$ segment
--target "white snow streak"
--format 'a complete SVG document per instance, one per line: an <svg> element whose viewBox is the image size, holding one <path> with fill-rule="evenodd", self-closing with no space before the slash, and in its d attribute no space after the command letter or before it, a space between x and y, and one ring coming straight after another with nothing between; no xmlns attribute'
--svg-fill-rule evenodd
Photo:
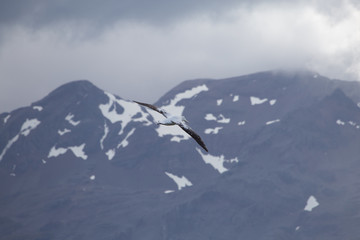
<svg viewBox="0 0 360 240"><path fill-rule="evenodd" d="M277 101L276 99L272 99L274 100L270 100L270 102L269 102L271 106L275 105Z"/></svg>
<svg viewBox="0 0 360 240"><path fill-rule="evenodd" d="M360 124L359 126L356 122L352 121L348 121L348 124L356 128L356 129L360 129ZM347 123L339 119L336 121L336 125L337 124L341 126L343 126Z"/></svg>
<svg viewBox="0 0 360 240"><path fill-rule="evenodd" d="M73 146L65 148L59 147L61 148L56 148L56 146L53 146L49 152L48 157L48 158L52 157L56 157L60 155L65 154L68 150L72 151L75 156L84 160L86 160L88 156L84 153L84 151L85 143L82 144L78 146Z"/></svg>
<svg viewBox="0 0 360 240"><path fill-rule="evenodd" d="M219 130L220 130L224 127L216 127L212 129L210 128L204 130L205 134L218 134Z"/></svg>
<svg viewBox="0 0 360 240"><path fill-rule="evenodd" d="M219 123L228 123L230 122L230 118L226 118L221 114L217 117L215 117L212 113L208 113L207 115L206 113L205 120L210 121L217 121Z"/></svg>
<svg viewBox="0 0 360 240"><path fill-rule="evenodd" d="M238 122L238 126L239 125L242 126L240 125L245 125L246 123L245 119L244 121L242 121Z"/></svg>
<svg viewBox="0 0 360 240"><path fill-rule="evenodd" d="M6 124L11 115L10 114L6 116L3 121L4 121L4 124Z"/></svg>
<svg viewBox="0 0 360 240"><path fill-rule="evenodd" d="M175 191L173 190L167 190L163 192L166 194L173 193Z"/></svg>
<svg viewBox="0 0 360 240"><path fill-rule="evenodd" d="M85 160L87 159L87 155L85 154L83 150L85 146L85 143L81 144L83 145L78 146L74 146L69 148L74 154L77 157L79 157Z"/></svg>
<svg viewBox="0 0 360 240"><path fill-rule="evenodd" d="M48 158L52 157L56 157L60 155L64 154L69 150L66 148L57 148L54 146L53 146L50 151L48 155Z"/></svg>
<svg viewBox="0 0 360 240"><path fill-rule="evenodd" d="M206 114L205 119L205 120L210 121L212 120L217 121L217 119L213 114L210 113Z"/></svg>
<svg viewBox="0 0 360 240"><path fill-rule="evenodd" d="M9 148L18 140L19 136L19 134L15 135L12 139L10 139L5 147L2 152L0 156L0 162L4 156Z"/></svg>
<svg viewBox="0 0 360 240"><path fill-rule="evenodd" d="M80 119L79 121L75 121L73 120L74 116L74 115L70 113L65 117L65 121L66 119L71 125L76 126L80 123Z"/></svg>
<svg viewBox="0 0 360 240"><path fill-rule="evenodd" d="M237 102L239 99L239 95L235 95L233 99L233 102Z"/></svg>
<svg viewBox="0 0 360 240"><path fill-rule="evenodd" d="M251 105L257 105L262 104L268 101L268 99L266 98L262 99L257 97L251 96L250 99ZM277 101L276 99L273 99L269 101L269 103L271 106L275 105Z"/></svg>
<svg viewBox="0 0 360 240"><path fill-rule="evenodd" d="M18 134L13 137L13 138L9 140L7 144L2 151L0 155L0 161L1 161L8 150L15 142L19 139L20 135L27 136L29 135L31 131L37 127L41 122L37 119L26 119L26 120L22 125L20 130Z"/></svg>
<svg viewBox="0 0 360 240"><path fill-rule="evenodd" d="M148 114L143 112L140 106L136 103L130 101L126 101L121 99L117 99L114 95L107 92L103 92L109 97L109 102L105 104L100 104L99 107L104 117L106 118L113 124L119 121L121 125L121 129L118 135L121 135L126 127L131 121L138 122L143 122L147 126L152 124L147 118ZM123 108L123 112L121 114L117 113L116 108L117 106L121 106ZM141 116L135 118L133 117L138 114Z"/></svg>
<svg viewBox="0 0 360 240"><path fill-rule="evenodd" d="M209 154L203 154L201 150L197 148L196 149L203 159L206 164L209 164L221 174L229 170L223 166L225 162L230 162L230 163L234 162L238 162L238 160L239 159L235 158L228 160L224 159L224 155L219 156L213 156Z"/></svg>
<svg viewBox="0 0 360 240"><path fill-rule="evenodd" d="M108 155L108 160L112 160L115 155L115 149L109 149L106 153L107 157Z"/></svg>
<svg viewBox="0 0 360 240"><path fill-rule="evenodd" d="M58 134L62 136L63 135L67 133L71 132L71 130L66 128L63 130L58 130Z"/></svg>
<svg viewBox="0 0 360 240"><path fill-rule="evenodd" d="M43 110L43 107L41 106L33 106L33 109L39 111L39 112Z"/></svg>
<svg viewBox="0 0 360 240"><path fill-rule="evenodd" d="M217 106L220 106L222 104L223 100L224 99L218 99L217 102Z"/></svg>
<svg viewBox="0 0 360 240"><path fill-rule="evenodd" d="M345 122L344 122L339 119L335 122L339 125L345 125Z"/></svg>
<svg viewBox="0 0 360 240"><path fill-rule="evenodd" d="M265 103L265 102L269 100L266 98L262 99L252 96L250 97L251 105L256 105Z"/></svg>
<svg viewBox="0 0 360 240"><path fill-rule="evenodd" d="M192 186L192 183L184 176L181 177L181 178L173 174L166 172L164 173L169 177L177 184L178 188L178 190L180 190L185 187L188 186Z"/></svg>
<svg viewBox="0 0 360 240"><path fill-rule="evenodd" d="M347 122L352 126L356 126L356 123L352 121Z"/></svg>
<svg viewBox="0 0 360 240"><path fill-rule="evenodd" d="M122 142L118 144L117 148L121 147L125 148L129 143L127 139L134 133L135 129L136 128L132 128L131 130L122 141Z"/></svg>
<svg viewBox="0 0 360 240"><path fill-rule="evenodd" d="M229 123L230 122L230 118L225 118L221 113L219 116L220 119L216 121L219 123Z"/></svg>
<svg viewBox="0 0 360 240"><path fill-rule="evenodd" d="M104 126L104 134L100 140L100 146L102 150L104 149L103 142L107 136L108 132L109 134L109 129L105 121Z"/></svg>
<svg viewBox="0 0 360 240"><path fill-rule="evenodd" d="M30 132L31 131L37 127L40 123L41 122L37 119L26 119L26 120L23 124L21 128L21 134L25 136L28 136Z"/></svg>
<svg viewBox="0 0 360 240"><path fill-rule="evenodd" d="M312 195L308 198L307 203L304 209L306 211L310 211L308 212L312 211L315 207L319 206L319 204L317 200L314 196L313 197Z"/></svg>
<svg viewBox="0 0 360 240"><path fill-rule="evenodd" d="M270 125L275 123L280 122L280 119L275 119L277 120L274 120L266 122L266 125Z"/></svg>

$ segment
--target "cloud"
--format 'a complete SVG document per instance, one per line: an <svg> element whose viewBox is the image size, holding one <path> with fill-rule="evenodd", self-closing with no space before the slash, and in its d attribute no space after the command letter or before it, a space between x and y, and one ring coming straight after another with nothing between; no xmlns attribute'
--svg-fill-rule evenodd
<svg viewBox="0 0 360 240"><path fill-rule="evenodd" d="M359 6L350 1L335 1L329 5L322 1L299 0L291 3L279 0L247 2L237 5L235 1L197 1L193 4L189 1L180 2L156 1L150 6L142 7L149 1L115 1L111 4L93 1L76 1L76 5L71 5L65 1L53 5L48 1L32 1L24 6L15 5L9 16L0 18L6 34L0 47L0 77L2 81L0 89L0 112L31 103L39 99L61 84L75 79L88 79L101 88L125 98L153 102L181 81L196 78L222 78L277 68L309 68L331 77L354 80L359 78L360 35L358 27L360 13ZM32 19L31 14L38 13L36 19ZM30 17L29 26L25 23Z"/></svg>

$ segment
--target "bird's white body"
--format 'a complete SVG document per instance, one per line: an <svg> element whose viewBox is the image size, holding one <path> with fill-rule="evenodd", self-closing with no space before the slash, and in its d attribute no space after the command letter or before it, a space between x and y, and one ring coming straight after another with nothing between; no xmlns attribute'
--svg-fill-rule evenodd
<svg viewBox="0 0 360 240"><path fill-rule="evenodd" d="M187 121L185 118L186 117L180 116L171 116L171 115L159 121L158 120L158 124L167 125L167 126L176 125L180 125L180 124L184 126L184 127L188 126L186 125Z"/></svg>
<svg viewBox="0 0 360 240"><path fill-rule="evenodd" d="M157 124L165 125L168 126L177 125L192 137L202 148L208 152L208 150L204 143L198 134L195 133L187 124L188 122L184 116L178 116L170 115L169 113L162 109L158 108L155 106L150 104L134 101L138 104L145 106L163 115L165 118L157 122Z"/></svg>

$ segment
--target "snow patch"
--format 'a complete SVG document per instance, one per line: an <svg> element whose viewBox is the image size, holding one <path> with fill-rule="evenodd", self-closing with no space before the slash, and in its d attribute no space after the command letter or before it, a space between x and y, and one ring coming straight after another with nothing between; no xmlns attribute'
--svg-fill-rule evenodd
<svg viewBox="0 0 360 240"><path fill-rule="evenodd" d="M165 194L169 194L175 192L174 190L168 190L164 191Z"/></svg>
<svg viewBox="0 0 360 240"><path fill-rule="evenodd" d="M276 104L277 100L275 99L273 99L269 101L270 105L272 106Z"/></svg>
<svg viewBox="0 0 360 240"><path fill-rule="evenodd" d="M10 114L6 116L3 121L4 121L4 124L6 124L11 115Z"/></svg>
<svg viewBox="0 0 360 240"><path fill-rule="evenodd" d="M237 102L239 99L239 95L235 95L233 98L233 102Z"/></svg>
<svg viewBox="0 0 360 240"><path fill-rule="evenodd" d="M336 124L341 125L345 125L345 122L344 122L339 119L336 121Z"/></svg>
<svg viewBox="0 0 360 240"><path fill-rule="evenodd" d="M104 149L103 142L107 136L108 132L109 134L109 129L105 121L104 126L104 134L100 140L100 146L102 150Z"/></svg>
<svg viewBox="0 0 360 240"><path fill-rule="evenodd" d="M56 146L53 146L49 152L48 157L48 158L52 157L56 157L60 155L65 154L68 150L72 151L75 156L84 160L86 160L88 156L84 153L84 151L85 143L82 144L78 146L73 146L65 148L59 147L61 148L56 148Z"/></svg>
<svg viewBox="0 0 360 240"><path fill-rule="evenodd" d="M67 133L71 132L71 130L66 128L63 130L58 130L58 134L62 136L63 135Z"/></svg>
<svg viewBox="0 0 360 240"><path fill-rule="evenodd" d="M217 106L220 106L222 104L223 100L224 99L218 99L217 102ZM360 103L359 102L359 104L360 104Z"/></svg>
<svg viewBox="0 0 360 240"><path fill-rule="evenodd" d="M40 123L40 121L36 119L26 119L26 120L22 125L20 130L18 134L16 135L11 139L8 142L2 151L0 155L0 160L1 162L3 158L6 153L11 146L19 139L20 135L27 136L29 135L31 131L35 129Z"/></svg>
<svg viewBox="0 0 360 240"><path fill-rule="evenodd" d="M192 186L192 183L184 176L181 177L181 178L173 174L166 172L164 173L169 177L177 184L178 188L178 190L180 190L185 187L188 186Z"/></svg>
<svg viewBox="0 0 360 240"><path fill-rule="evenodd" d="M85 143L81 144L83 145L70 147L68 148L73 152L75 156L81 158L85 160L87 159L87 155L85 154L83 150L85 146Z"/></svg>
<svg viewBox="0 0 360 240"><path fill-rule="evenodd" d="M48 158L52 157L56 157L60 155L64 154L69 150L66 148L57 148L54 146L53 146L50 151L48 155Z"/></svg>
<svg viewBox="0 0 360 240"><path fill-rule="evenodd" d="M15 135L12 139L10 139L0 155L0 162L4 156L9 148L18 140L19 136L19 134Z"/></svg>
<svg viewBox="0 0 360 240"><path fill-rule="evenodd" d="M143 112L139 104L129 101L119 99L112 94L107 92L104 92L107 97L109 98L109 102L105 104L100 104L99 107L104 117L108 119L112 124L120 122L121 126L121 131L120 129L119 135L121 135L126 127L131 121L138 122L143 122L147 126L152 124L147 118L150 114ZM116 108L117 106L121 106L124 110L121 114L117 113ZM136 118L133 117L137 115L141 115Z"/></svg>
<svg viewBox="0 0 360 240"><path fill-rule="evenodd" d="M265 103L265 102L269 100L267 98L261 99L257 97L252 96L250 97L251 105L257 105Z"/></svg>
<svg viewBox="0 0 360 240"><path fill-rule="evenodd" d="M69 113L65 118L65 120L69 122L71 125L76 126L80 123L80 119L79 121L75 121L73 120L74 116L73 114Z"/></svg>
<svg viewBox="0 0 360 240"><path fill-rule="evenodd" d="M26 119L26 120L23 124L20 131L22 135L27 136L28 136L31 131L37 127L40 123L41 122L37 119Z"/></svg>
<svg viewBox="0 0 360 240"><path fill-rule="evenodd" d="M33 109L39 111L39 112L43 110L43 107L41 106L33 106Z"/></svg>
<svg viewBox="0 0 360 240"><path fill-rule="evenodd" d="M246 123L245 119L244 121L239 121L238 124L240 126L247 124Z"/></svg>
<svg viewBox="0 0 360 240"><path fill-rule="evenodd" d="M207 85L203 84L181 93L179 93L172 99L168 105L162 106L160 108L176 116L182 116L184 111L185 107L180 105L176 105L182 100L192 98L204 91L208 91ZM190 136L180 128L177 126L166 126L160 125L156 128L159 138L168 135L172 135L171 141L179 142L183 140L187 140L190 139ZM149 110L149 114L151 114L155 121L159 121L163 116L155 111Z"/></svg>
<svg viewBox="0 0 360 240"><path fill-rule="evenodd" d="M295 232L296 231L300 230L300 226L298 226L295 228Z"/></svg>
<svg viewBox="0 0 360 240"><path fill-rule="evenodd" d="M359 126L356 122L352 121L348 121L347 123L351 126L357 128L355 129L360 129L360 124ZM339 119L336 121L336 125L337 124L341 126L347 125L346 124L346 122Z"/></svg>
<svg viewBox="0 0 360 240"><path fill-rule="evenodd" d="M42 163L45 164L47 163L46 160L42 159Z"/></svg>
<svg viewBox="0 0 360 240"><path fill-rule="evenodd" d="M106 153L107 157L108 155L108 160L112 160L115 155L115 149L109 149Z"/></svg>
<svg viewBox="0 0 360 240"><path fill-rule="evenodd" d="M306 211L307 211L311 212L315 207L319 206L319 204L317 200L314 196L312 196L312 195L308 198L307 203L304 209Z"/></svg>
<svg viewBox="0 0 360 240"><path fill-rule="evenodd" d="M131 130L122 141L122 142L118 144L117 148L121 147L125 148L129 143L127 139L134 133L135 129L136 128L132 128Z"/></svg>
<svg viewBox="0 0 360 240"><path fill-rule="evenodd" d="M274 120L266 122L266 125L270 125L275 123L280 122L280 119L275 119L277 120Z"/></svg>
<svg viewBox="0 0 360 240"><path fill-rule="evenodd" d="M213 121L217 121L217 119L213 114L209 113L207 115L206 113L205 120L210 121L215 120Z"/></svg>
<svg viewBox="0 0 360 240"><path fill-rule="evenodd" d="M212 113L208 113L207 115L206 113L205 120L210 121L217 121L219 123L223 123L225 124L230 122L230 118L228 118L224 117L221 113L218 117L215 117Z"/></svg>
<svg viewBox="0 0 360 240"><path fill-rule="evenodd" d="M352 126L356 126L356 123L352 121L347 122Z"/></svg>
<svg viewBox="0 0 360 240"><path fill-rule="evenodd" d="M231 163L234 162L238 162L238 161L237 157L233 158L234 159L226 160L224 156L224 155L219 156L215 156L208 154L203 154L201 150L198 148L196 148L196 149L203 159L206 164L209 164L221 174L227 171L228 171L228 169L224 167L224 163L227 162Z"/></svg>
<svg viewBox="0 0 360 240"><path fill-rule="evenodd" d="M95 180L96 176L95 178L95 175L91 175L90 177L90 181L91 179L92 181Z"/></svg>
<svg viewBox="0 0 360 240"><path fill-rule="evenodd" d="M219 130L220 130L224 127L216 127L212 129L210 128L204 130L205 134L218 134Z"/></svg>
<svg viewBox="0 0 360 240"><path fill-rule="evenodd" d="M216 121L219 123L229 123L230 122L230 118L225 118L221 113L219 116L219 120Z"/></svg>

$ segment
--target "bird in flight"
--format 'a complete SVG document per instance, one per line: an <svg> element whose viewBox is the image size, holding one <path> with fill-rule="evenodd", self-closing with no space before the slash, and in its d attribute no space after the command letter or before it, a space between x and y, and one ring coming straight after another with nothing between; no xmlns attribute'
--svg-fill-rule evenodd
<svg viewBox="0 0 360 240"><path fill-rule="evenodd" d="M208 150L206 146L200 136L191 129L187 124L188 122L184 116L174 116L168 113L164 110L157 107L153 105L141 102L135 101L134 102L138 104L149 108L163 115L166 118L156 123L159 124L169 126L173 125L177 125L183 130L191 136L207 153L209 151Z"/></svg>

